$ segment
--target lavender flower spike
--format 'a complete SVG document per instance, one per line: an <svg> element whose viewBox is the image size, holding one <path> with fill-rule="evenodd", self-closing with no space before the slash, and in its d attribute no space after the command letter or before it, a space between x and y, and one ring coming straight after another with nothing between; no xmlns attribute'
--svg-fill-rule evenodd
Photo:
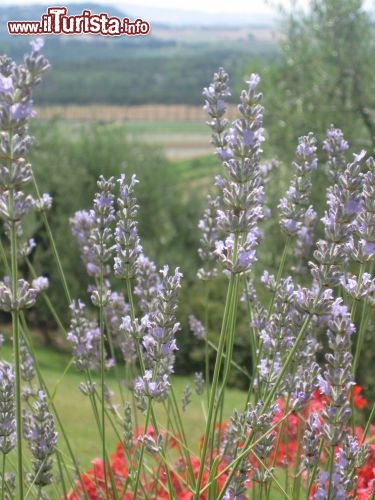
<svg viewBox="0 0 375 500"><path fill-rule="evenodd" d="M15 383L13 370L10 364L0 361L0 452L3 454L7 454L15 447L16 441L16 431L15 408Z"/></svg>
<svg viewBox="0 0 375 500"><path fill-rule="evenodd" d="M203 108L211 118L207 123L212 130L212 142L216 147L217 156L222 160L226 160L226 139L224 133L228 125L228 120L223 117L226 111L226 100L231 94L228 84L229 77L223 68L219 68L218 72L214 74L213 81L209 87L203 89L203 95L205 98L205 104Z"/></svg>
<svg viewBox="0 0 375 500"><path fill-rule="evenodd" d="M38 396L38 400L33 403L33 412L24 412L24 434L33 457L33 471L29 476L30 482L40 487L42 487L52 483L52 458L57 442L57 433L55 429L54 419L49 410L45 393L40 389Z"/></svg>
<svg viewBox="0 0 375 500"><path fill-rule="evenodd" d="M93 203L93 209L89 211L78 211L70 221L71 229L73 234L77 239L81 253L81 257L85 264L89 275L98 278L102 267L105 275L109 273L109 268L106 264L112 256L113 250L113 243L112 224L115 218L114 211L114 184L113 177L107 180L101 175L97 183L99 190L95 195Z"/></svg>
<svg viewBox="0 0 375 500"><path fill-rule="evenodd" d="M138 182L135 176L132 176L130 184L125 184L125 174L118 180L120 188L120 194L117 201L119 208L117 215L117 222L115 231L116 251L115 262L114 267L115 275L120 278L133 278L136 273L136 262L142 251L138 234L138 225L137 220L138 206L133 193L135 186Z"/></svg>
<svg viewBox="0 0 375 500"><path fill-rule="evenodd" d="M198 227L201 232L200 243L200 247L198 250L198 255L204 264L203 268L199 269L197 275L199 279L206 280L216 277L217 271L215 266L216 260L214 253L218 236L218 231L216 222L217 212L220 206L220 202L219 197L214 198L208 195L207 200L207 206L203 213L202 219L199 222Z"/></svg>
<svg viewBox="0 0 375 500"><path fill-rule="evenodd" d="M146 321L142 321L138 328L143 325L147 327L142 339L144 361L146 370L143 376L137 378L134 385L134 392L140 406L143 408L145 397L161 401L167 397L170 384L169 377L173 373L175 356L174 353L177 349L175 335L180 329L180 324L176 321L177 303L179 289L182 275L177 268L173 275L169 275L169 269L166 265L161 272L162 277L160 290L159 290L155 304L155 308L147 317ZM137 330L136 325L132 325L129 318L122 327Z"/></svg>
<svg viewBox="0 0 375 500"><path fill-rule="evenodd" d="M88 319L85 315L85 310L86 306L80 301L71 303L70 308L72 312L72 317L68 334L66 339L72 344L73 350L73 356L76 368L80 371L91 370L98 370L100 366L100 351L99 347L100 341L100 330L96 323Z"/></svg>
<svg viewBox="0 0 375 500"><path fill-rule="evenodd" d="M341 130L336 128L332 124L326 134L326 138L323 143L323 150L328 154L328 173L333 182L337 183L340 176L344 171L346 167L346 153L349 148L349 144L345 139Z"/></svg>
<svg viewBox="0 0 375 500"><path fill-rule="evenodd" d="M331 447L338 445L342 442L344 436L347 431L346 427L351 415L351 409L348 395L352 385L354 384L352 370L351 337L355 330L355 327L351 320L349 311L340 298L335 300L332 305L330 315L328 322L328 343L331 353L326 354L326 367L322 377L319 377L319 384L321 393L328 397L330 402L325 408L323 412L324 423L322 427L322 434Z"/></svg>
<svg viewBox="0 0 375 500"><path fill-rule="evenodd" d="M204 339L206 335L206 332L204 327L201 321L197 319L194 315L189 315L189 326L191 331L196 338L200 340Z"/></svg>
<svg viewBox="0 0 375 500"><path fill-rule="evenodd" d="M305 225L307 212L313 209L309 205L312 186L311 177L312 171L316 169L317 165L316 146L316 139L311 133L307 136L300 137L298 145L296 149L296 157L293 163L294 175L290 186L285 197L281 199L279 204L280 216L280 224L283 231L288 235L297 235L306 226L310 232L314 225L315 219L315 215L311 215L306 219L312 222L307 226Z"/></svg>
<svg viewBox="0 0 375 500"><path fill-rule="evenodd" d="M158 293L161 287L161 282L159 274L157 273L156 266L150 259L143 254L140 254L137 260L136 267L136 283L134 289L134 294L138 299L138 304L144 316L154 310Z"/></svg>
<svg viewBox="0 0 375 500"><path fill-rule="evenodd" d="M264 216L264 191L262 183L262 174L259 163L262 143L264 139L263 132L263 107L259 104L262 96L257 90L260 78L253 74L248 82L248 90L243 90L241 94L241 102L238 107L241 117L233 122L231 127L225 137L225 142L222 146L221 157L226 173L225 177L217 176L216 183L222 192L221 207L217 209L217 229L222 239L215 242L215 253L225 269L232 273L240 273L248 271L255 260L255 249L260 238L258 223Z"/></svg>
<svg viewBox="0 0 375 500"><path fill-rule="evenodd" d="M352 257L358 261L364 263L375 259L375 215L374 211L375 197L375 160L371 156L366 163L368 170L363 176L362 191L362 202L359 209L354 227L353 236L348 246Z"/></svg>

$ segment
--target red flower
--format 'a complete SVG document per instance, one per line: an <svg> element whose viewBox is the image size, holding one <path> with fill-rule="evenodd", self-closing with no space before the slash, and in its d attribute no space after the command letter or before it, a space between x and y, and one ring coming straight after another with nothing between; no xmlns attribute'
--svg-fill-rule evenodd
<svg viewBox="0 0 375 500"><path fill-rule="evenodd" d="M368 401L360 394L362 392L362 388L361 386L356 384L353 388L353 402L357 409L362 409L368 405Z"/></svg>

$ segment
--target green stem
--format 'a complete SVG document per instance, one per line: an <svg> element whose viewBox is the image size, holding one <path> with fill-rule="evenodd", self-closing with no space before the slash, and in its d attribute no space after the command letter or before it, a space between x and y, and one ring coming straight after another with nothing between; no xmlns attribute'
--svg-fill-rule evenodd
<svg viewBox="0 0 375 500"><path fill-rule="evenodd" d="M140 481L141 469L142 469L141 465L143 465L144 448L144 444L142 443L140 454L138 460L138 464L135 482L134 487L134 492L133 499L137 498L138 489ZM149 398L147 407L147 411L145 421L145 432L146 432L150 418L151 414L151 399Z"/></svg>
<svg viewBox="0 0 375 500"><path fill-rule="evenodd" d="M64 273L59 255L50 226L45 212L43 210L42 215L43 221L47 231L48 238L52 248L55 259L63 287L68 305L70 305L72 301L68 285ZM41 200L39 188L36 181L33 175L33 183L37 198Z"/></svg>
<svg viewBox="0 0 375 500"><path fill-rule="evenodd" d="M0 255L4 268L5 271L7 275L11 275L11 271L6 253L4 247L3 243L0 240Z"/></svg>
<svg viewBox="0 0 375 500"><path fill-rule="evenodd" d="M356 347L353 362L353 375L355 379L361 353L364 341L367 328L368 321L370 316L368 313L368 303L369 302L365 301L362 306L361 318L358 333Z"/></svg>
<svg viewBox="0 0 375 500"><path fill-rule="evenodd" d="M281 442L286 442L286 450L288 445L287 441L288 433L288 428L286 429L285 434L286 438L285 441L284 440L284 430L286 422L285 423L285 419L281 424L279 429L277 433L278 436L274 452L274 458L272 463L271 470L275 468L278 455ZM288 486L288 467L286 467L285 485L285 489L287 492ZM285 403L285 408L288 408L289 406L290 399L290 395L288 395L288 397ZM266 500L268 500L271 490L271 488L269 488L267 494Z"/></svg>
<svg viewBox="0 0 375 500"><path fill-rule="evenodd" d="M68 495L67 491L68 491L66 486L64 477L62 463L61 454L60 450L57 450L56 452L56 456L59 472L60 479L62 484L63 496L64 500L68 500Z"/></svg>
<svg viewBox="0 0 375 500"><path fill-rule="evenodd" d="M17 231L16 222L13 217L14 209L15 193L12 187L9 191L10 236L11 250L11 272L12 294L12 301L15 306L11 313L12 319L13 354L14 358L15 380L16 419L16 430L17 444L16 448L17 458L17 497L22 500L24 496L23 491L23 460L22 437L22 401L21 394L22 390L21 373L20 338L19 311L18 308L18 287L17 236Z"/></svg>
<svg viewBox="0 0 375 500"><path fill-rule="evenodd" d="M277 275L276 278L276 292L278 287L281 280L281 277L283 273L289 248L290 247L291 237L288 235L285 243L282 256L280 262ZM271 298L268 311L268 319L272 313L275 296L275 293L273 293Z"/></svg>
<svg viewBox="0 0 375 500"><path fill-rule="evenodd" d="M159 434L157 421L155 415L152 405L152 399L149 397L147 408L147 412L145 422L145 432L151 419L156 434ZM130 314L133 321L135 320L135 308L130 280L131 279L126 279L126 284L128 300L130 308ZM140 477L141 466L143 466L144 444L142 444L141 451L141 455L138 461L138 466L136 480L134 487L134 498L136 498L138 490ZM173 487L169 469L164 452L162 449L160 453L163 460L165 468L165 473L167 478L169 493L173 499ZM144 375L145 371L145 366L138 338L135 342L137 355L139 361L141 374Z"/></svg>
<svg viewBox="0 0 375 500"><path fill-rule="evenodd" d="M208 448L208 444L211 440L214 432L214 416L216 403L216 399L219 382L219 377L224 357L225 348L229 339L233 339L233 335L228 330L229 319L235 298L235 293L238 288L238 277L232 274L231 273L227 294L220 336L210 394L209 402L208 415L201 454L199 474L198 475L196 489L194 499L199 500L200 491L205 465L205 460ZM227 348L227 353L230 348L229 345ZM226 381L223 379L223 387Z"/></svg>
<svg viewBox="0 0 375 500"><path fill-rule="evenodd" d="M248 371L247 371L242 367L235 361L233 359L229 361L231 365L234 368L248 379L251 380L251 376ZM217 354L218 348L213 342L208 340L207 343L210 348L215 352L216 352ZM223 355L223 359L227 358L227 354L224 351Z"/></svg>
<svg viewBox="0 0 375 500"><path fill-rule="evenodd" d="M329 500L331 499L332 489L332 483L334 467L334 461L335 463L334 456L334 447L332 446L330 451L329 464L328 470L329 472L328 485L327 500Z"/></svg>
<svg viewBox="0 0 375 500"><path fill-rule="evenodd" d="M252 386L254 382L257 368L257 359L258 343L255 328L253 325L253 320L254 318L250 300L248 287L245 282L246 301L248 310L249 322L251 326L250 335L250 345L252 365L252 384L249 385ZM249 397L247 401L249 401Z"/></svg>
<svg viewBox="0 0 375 500"><path fill-rule="evenodd" d="M188 468L190 478L192 483L195 483L194 473L191 461L191 456L189 452L187 439L183 424L180 413L178 407L177 401L173 387L171 387L170 393L172 401L172 409L175 419L177 425L178 433L181 435L182 439L183 448L186 461Z"/></svg>
<svg viewBox="0 0 375 500"><path fill-rule="evenodd" d="M365 323L365 318L367 311L367 300L362 306L362 311L361 318L360 327L358 331L357 342L353 362L353 366L352 370L355 379L356 370L358 365L359 358L363 343L366 328ZM359 292L360 285L364 271L364 263L361 263L358 275L357 282L357 287L356 292ZM354 324L355 322L356 311L358 303L358 300L354 299L352 306L351 313L351 318Z"/></svg>
<svg viewBox="0 0 375 500"><path fill-rule="evenodd" d="M103 301L104 299L104 274L103 263L100 264L99 287L99 317L100 339L100 369L101 391L101 427L102 449L102 454L104 478L106 493L107 497L109 497L107 466L108 464L106 448L106 429L105 406L105 342L104 319Z"/></svg>
<svg viewBox="0 0 375 500"><path fill-rule="evenodd" d="M212 465L213 456L213 452L215 448L215 443L218 448L221 438L221 431L222 427L225 390L227 382L229 378L233 355L233 350L237 312L237 305L239 286L239 275L235 275L235 285L233 295L234 298L231 301L231 305L229 309L227 329L229 333L225 353L223 353L224 369L223 368L222 382L217 394L213 422L218 425L217 443L214 442L215 435L212 431L210 462Z"/></svg>
<svg viewBox="0 0 375 500"><path fill-rule="evenodd" d="M294 471L292 493L292 498L300 498L301 480L301 476L298 472L301 464L302 449L303 437L303 431L300 419L298 424L297 441L297 449L295 457Z"/></svg>
<svg viewBox="0 0 375 500"><path fill-rule="evenodd" d="M204 339L205 345L205 380L207 389L210 385L210 376L209 355L209 343L208 334L209 320L208 316L209 296L209 291L208 282L205 282L205 320L204 322L206 334ZM209 404L209 392L210 391L206 390L207 404Z"/></svg>
<svg viewBox="0 0 375 500"><path fill-rule="evenodd" d="M2 460L2 467L1 482L3 486L2 485L1 492L1 500L4 500L5 496L5 492L6 486L5 488L6 482L5 478L6 462L6 455L7 454L3 453Z"/></svg>

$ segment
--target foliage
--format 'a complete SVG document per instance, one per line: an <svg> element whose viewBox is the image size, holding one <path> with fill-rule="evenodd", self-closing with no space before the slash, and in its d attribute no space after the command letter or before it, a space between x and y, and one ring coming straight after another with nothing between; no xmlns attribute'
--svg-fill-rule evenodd
<svg viewBox="0 0 375 500"><path fill-rule="evenodd" d="M321 140L331 123L343 130L346 135L351 137L353 146L373 144L375 133L375 107L372 71L374 64L374 40L372 23L369 15L364 9L362 0L311 0L306 8L298 8L298 2L293 10L281 10L279 25L281 33L279 45L279 56L266 71L262 71L264 82L264 92L268 96L270 105L266 114L267 128L280 158L288 158L284 145L296 141L298 137L312 130Z"/></svg>

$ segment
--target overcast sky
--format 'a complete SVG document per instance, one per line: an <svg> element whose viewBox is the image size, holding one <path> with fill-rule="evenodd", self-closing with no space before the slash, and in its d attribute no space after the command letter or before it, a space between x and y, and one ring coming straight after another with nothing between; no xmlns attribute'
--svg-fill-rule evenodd
<svg viewBox="0 0 375 500"><path fill-rule="evenodd" d="M220 2L217 0L127 0L88 0L87 2L80 0L68 0L64 1L46 0L1 0L2 5L25 5L40 4L53 6L58 5L62 5L70 3L93 3L108 4L126 9L126 6L131 4L133 7L137 5L157 7L176 10L186 10L206 12L237 12L246 14L249 13L271 13L275 11L271 7L267 6L268 0L225 0ZM291 0L276 0L276 3L280 3L289 5ZM303 5L309 0L299 0ZM275 0L272 0L275 4Z"/></svg>
<svg viewBox="0 0 375 500"><path fill-rule="evenodd" d="M99 3L103 5L112 5L120 8L125 11L127 6L131 6L134 12L137 6L159 8L186 11L193 11L207 13L213 12L217 14L224 13L241 13L245 16L253 13L260 14L275 14L275 5L282 5L286 7L296 4L300 5L304 7L309 4L309 0L224 0L220 1L216 0L56 0L0 0L2 5L26 5L41 4L51 6L60 6L71 3ZM368 8L374 9L375 0L364 0L364 5Z"/></svg>

